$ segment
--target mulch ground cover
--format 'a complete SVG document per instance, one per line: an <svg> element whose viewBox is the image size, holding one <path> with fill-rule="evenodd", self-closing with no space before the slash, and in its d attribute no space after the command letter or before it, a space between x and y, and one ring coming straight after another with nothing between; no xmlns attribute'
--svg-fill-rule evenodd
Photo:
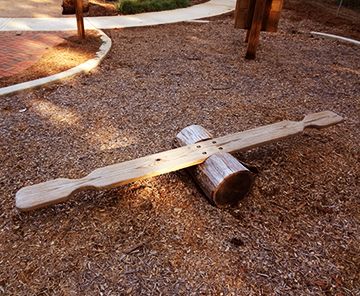
<svg viewBox="0 0 360 296"><path fill-rule="evenodd" d="M113 41L113 48L100 67L91 73L37 90L0 98L0 265L0 293L8 295L321 295L356 295L360 290L359 162L360 116L360 48L350 44L309 36L309 30L331 32L333 28L315 19L308 19L291 9L285 9L282 17L279 32L274 34L263 33L255 61L245 61L245 32L234 29L231 15L211 19L210 23L186 23L146 28L107 31ZM285 119L300 120L304 114L330 109L346 118L344 123L321 131L309 130L301 135L235 155L240 159L258 168L259 172L252 192L236 209L220 210L210 205L186 172L171 173L111 190L80 192L67 203L28 213L18 213L14 207L14 193L23 186L59 177L78 178L98 167L131 159L171 148L176 133L189 124L200 124L218 136ZM351 32L351 24L340 23L334 28L346 36Z"/></svg>
<svg viewBox="0 0 360 296"><path fill-rule="evenodd" d="M14 75L2 77L0 79L0 87L3 87L40 78L49 76L72 68L90 59L94 58L102 43L101 39L97 31L88 30L86 33L86 39L83 40L78 37L75 31L64 33L63 40L61 43L53 47L49 46L44 54L40 58L34 55L33 58L36 62L21 72ZM19 54L18 63L24 62L22 60L21 54ZM31 34L32 32L24 32L20 34ZM37 41L33 41L34 46L37 46ZM36 33L40 35L45 34L50 35L48 33ZM41 46L40 40L38 45ZM11 32L9 34L16 34Z"/></svg>

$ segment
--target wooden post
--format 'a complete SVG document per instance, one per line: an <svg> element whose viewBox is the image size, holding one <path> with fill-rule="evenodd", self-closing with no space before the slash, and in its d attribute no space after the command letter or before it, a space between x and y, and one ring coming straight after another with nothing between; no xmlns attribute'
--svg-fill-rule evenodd
<svg viewBox="0 0 360 296"><path fill-rule="evenodd" d="M77 25L78 36L83 39L85 39L84 18L83 20L83 0L74 0L75 2L75 9L76 13Z"/></svg>
<svg viewBox="0 0 360 296"><path fill-rule="evenodd" d="M259 43L260 33L262 26L263 18L265 10L266 4L266 0L256 0L255 9L252 21L252 23L249 36L247 52L245 58L248 59L255 59L256 55L256 50Z"/></svg>
<svg viewBox="0 0 360 296"><path fill-rule="evenodd" d="M338 17L340 12L341 7L343 3L343 0L341 0L338 7L336 16Z"/></svg>
<svg viewBox="0 0 360 296"><path fill-rule="evenodd" d="M253 174L234 157L230 154L225 152L218 152L220 153L213 154L202 163L196 166L188 168L188 170L210 201L219 207L223 207L236 206L238 203L249 191L253 182ZM198 125L192 125L183 129L176 137L179 146L183 146L198 143L201 147L201 142L213 138L211 134L205 129Z"/></svg>
<svg viewBox="0 0 360 296"><path fill-rule="evenodd" d="M248 43L249 39L250 31L250 29L248 29L246 34L245 43Z"/></svg>

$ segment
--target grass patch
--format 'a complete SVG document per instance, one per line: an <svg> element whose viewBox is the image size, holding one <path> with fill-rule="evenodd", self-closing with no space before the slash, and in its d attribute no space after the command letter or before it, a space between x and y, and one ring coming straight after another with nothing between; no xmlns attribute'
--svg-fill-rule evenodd
<svg viewBox="0 0 360 296"><path fill-rule="evenodd" d="M133 14L147 12L159 11L168 10L187 7L189 4L189 0L119 0L116 6L118 11L123 14Z"/></svg>

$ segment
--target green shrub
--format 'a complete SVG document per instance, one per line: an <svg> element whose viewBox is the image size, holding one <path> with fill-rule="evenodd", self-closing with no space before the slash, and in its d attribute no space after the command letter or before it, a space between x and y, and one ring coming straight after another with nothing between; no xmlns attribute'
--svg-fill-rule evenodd
<svg viewBox="0 0 360 296"><path fill-rule="evenodd" d="M119 0L117 4L117 10L123 14L133 14L147 12L157 11L168 10L187 7L189 4L189 0Z"/></svg>

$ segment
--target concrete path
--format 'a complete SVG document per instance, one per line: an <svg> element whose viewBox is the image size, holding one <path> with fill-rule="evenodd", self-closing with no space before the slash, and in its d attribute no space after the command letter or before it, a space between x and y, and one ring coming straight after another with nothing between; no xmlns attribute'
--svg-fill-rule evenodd
<svg viewBox="0 0 360 296"><path fill-rule="evenodd" d="M189 21L204 18L220 15L234 10L235 6L236 0L209 0L211 1L201 4L192 6L187 8L165 11L124 16L90 17L85 18L85 25L87 29L107 29L146 26L173 23L185 21ZM0 31L57 31L76 30L76 22L74 17L68 17L64 18L0 18Z"/></svg>
<svg viewBox="0 0 360 296"><path fill-rule="evenodd" d="M62 0L17 0L13 1L9 0L0 0L0 17L18 17L16 18L25 17L41 18L46 17L62 17Z"/></svg>
<svg viewBox="0 0 360 296"><path fill-rule="evenodd" d="M46 48L56 43L61 36L59 31L72 31L77 29L75 17L15 18L0 18L0 43L4 45L0 49L0 78L13 75L25 69L38 59ZM211 0L208 2L182 9L125 16L91 17L85 18L85 25L86 29L108 29L147 26L189 21L220 15L234 10L236 0ZM105 56L109 50L111 45L111 40L106 36L102 37L109 39L102 46L96 58L76 67L60 73L47 77L24 83L17 84L12 86L0 88L0 95L8 94L25 89L36 87L45 84L70 76L83 71L88 68L94 68ZM18 16L26 10L32 8L22 6L30 3L33 5L47 5L44 2L48 1L51 5L41 9L48 9L48 13L43 10L37 10L33 8L39 16L48 15L57 15L58 0L29 0L24 2L17 1L12 12L14 15ZM0 0L0 11L4 8L9 0ZM50 35L45 37L41 35L40 31L53 31ZM19 31L31 31L26 34ZM54 40L50 38L51 34L54 34Z"/></svg>

